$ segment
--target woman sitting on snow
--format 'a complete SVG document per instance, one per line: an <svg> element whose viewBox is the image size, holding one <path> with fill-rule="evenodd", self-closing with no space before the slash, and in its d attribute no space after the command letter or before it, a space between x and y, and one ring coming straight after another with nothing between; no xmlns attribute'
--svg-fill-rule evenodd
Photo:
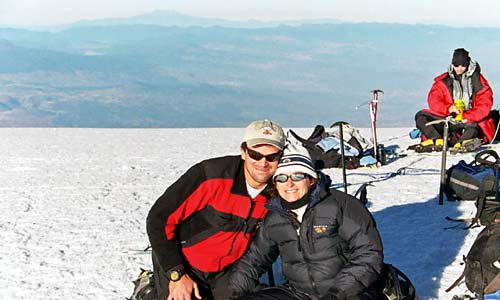
<svg viewBox="0 0 500 300"><path fill-rule="evenodd" d="M365 299L378 299L377 293L372 286L380 274L383 263L383 249L380 237L371 214L358 199L340 191L328 188L329 184L325 184L325 176L317 173L306 149L298 145L289 144L285 149L273 179L277 194L267 203L268 212L262 225L248 251L235 265L230 274L229 282L234 292L232 299L241 296L240 300L288 300ZM282 260L282 272L289 284L256 290L259 278L279 256Z"/></svg>

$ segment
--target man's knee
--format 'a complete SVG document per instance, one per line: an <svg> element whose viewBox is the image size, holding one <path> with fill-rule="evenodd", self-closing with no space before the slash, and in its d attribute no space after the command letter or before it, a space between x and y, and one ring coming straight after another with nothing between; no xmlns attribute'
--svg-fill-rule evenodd
<svg viewBox="0 0 500 300"><path fill-rule="evenodd" d="M415 115L414 120L415 118L415 122L422 117L423 113L422 111L418 111Z"/></svg>

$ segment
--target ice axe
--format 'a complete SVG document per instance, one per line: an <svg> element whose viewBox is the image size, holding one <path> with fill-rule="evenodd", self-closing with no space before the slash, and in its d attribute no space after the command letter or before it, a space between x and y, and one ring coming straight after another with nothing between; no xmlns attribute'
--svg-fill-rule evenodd
<svg viewBox="0 0 500 300"><path fill-rule="evenodd" d="M374 157L377 161L381 161L381 160L378 153L378 149L377 136L376 129L378 101L378 94L380 93L384 93L381 89L376 89L371 91L372 95L372 99L368 102L370 110L371 127L371 131L373 147Z"/></svg>
<svg viewBox="0 0 500 300"><path fill-rule="evenodd" d="M444 119L442 119L431 121L425 124L427 126L435 124L444 123L443 140L444 140L442 152L441 166L440 177L439 204L439 205L443 205L443 198L445 186L446 185L445 178L446 164L448 145L448 141L449 123L453 121L454 116L450 115Z"/></svg>
<svg viewBox="0 0 500 300"><path fill-rule="evenodd" d="M340 142L340 146L342 165L342 170L343 180L344 192L347 193L347 183L346 172L345 159L344 146L343 129L343 125L348 124L347 122L343 121L339 121L332 124L331 127L338 126L339 128Z"/></svg>

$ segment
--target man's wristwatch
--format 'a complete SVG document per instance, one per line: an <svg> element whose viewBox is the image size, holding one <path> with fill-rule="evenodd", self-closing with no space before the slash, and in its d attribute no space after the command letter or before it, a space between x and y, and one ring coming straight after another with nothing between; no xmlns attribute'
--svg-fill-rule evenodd
<svg viewBox="0 0 500 300"><path fill-rule="evenodd" d="M173 270L172 270L167 273L169 280L175 282L181 279L181 278L185 273L183 269L175 269Z"/></svg>

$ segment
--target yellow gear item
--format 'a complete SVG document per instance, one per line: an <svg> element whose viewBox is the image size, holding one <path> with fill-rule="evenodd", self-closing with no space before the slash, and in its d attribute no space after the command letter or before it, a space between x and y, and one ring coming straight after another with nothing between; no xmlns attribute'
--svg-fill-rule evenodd
<svg viewBox="0 0 500 300"><path fill-rule="evenodd" d="M459 111L459 113L455 118L456 121L462 121L463 119L463 113L465 109L465 105L462 99L455 99L454 101L454 105Z"/></svg>

